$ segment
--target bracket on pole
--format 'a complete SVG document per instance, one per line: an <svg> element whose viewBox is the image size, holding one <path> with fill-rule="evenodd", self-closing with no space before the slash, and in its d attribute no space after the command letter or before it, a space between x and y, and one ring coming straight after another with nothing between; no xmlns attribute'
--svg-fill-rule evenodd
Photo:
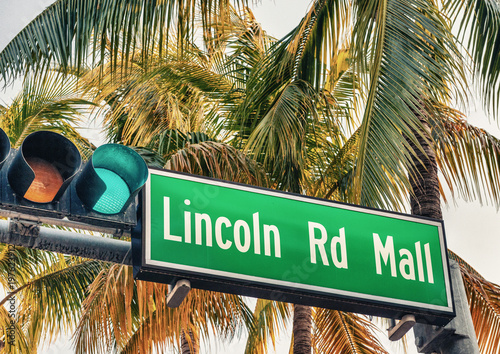
<svg viewBox="0 0 500 354"><path fill-rule="evenodd" d="M113 234L113 239L117 239L120 240L124 235L124 230L122 229L116 229L116 230Z"/></svg>
<svg viewBox="0 0 500 354"><path fill-rule="evenodd" d="M388 334L389 340L394 341L400 340L414 325L416 323L415 316L413 315L406 315L402 317L402 318L397 324L388 329Z"/></svg>
<svg viewBox="0 0 500 354"><path fill-rule="evenodd" d="M450 270L453 293L454 306L456 310L456 317L444 327L417 323L414 328L415 342L418 353L428 353L455 354L461 353L472 354L478 354L480 353L466 294L462 278L459 264L450 258Z"/></svg>
<svg viewBox="0 0 500 354"><path fill-rule="evenodd" d="M175 308L179 306L188 294L191 288L190 281L185 279L180 279L182 280L178 280L173 288L169 284L169 291L167 297L167 307Z"/></svg>
<svg viewBox="0 0 500 354"><path fill-rule="evenodd" d="M38 237L40 233L40 228L41 222L38 221L26 220L16 218L10 220L9 227L9 231L11 234L20 236L22 240L22 246L26 247L33 248L35 241Z"/></svg>

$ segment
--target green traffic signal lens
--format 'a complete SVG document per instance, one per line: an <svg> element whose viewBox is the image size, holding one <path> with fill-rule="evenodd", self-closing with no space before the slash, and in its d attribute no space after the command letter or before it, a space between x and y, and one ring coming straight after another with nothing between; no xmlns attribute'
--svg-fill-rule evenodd
<svg viewBox="0 0 500 354"><path fill-rule="evenodd" d="M92 157L86 165L79 176L75 186L77 194L82 203L89 209L102 214L117 214L124 211L135 197L146 181L148 176L148 169L142 157L133 150L125 146L116 144L106 144L97 148Z"/></svg>
<svg viewBox="0 0 500 354"><path fill-rule="evenodd" d="M105 184L107 189L101 196L93 208L97 212L105 214L115 214L120 212L123 206L127 201L131 193L129 188L125 181L117 174L112 171L102 168L96 168L95 171Z"/></svg>

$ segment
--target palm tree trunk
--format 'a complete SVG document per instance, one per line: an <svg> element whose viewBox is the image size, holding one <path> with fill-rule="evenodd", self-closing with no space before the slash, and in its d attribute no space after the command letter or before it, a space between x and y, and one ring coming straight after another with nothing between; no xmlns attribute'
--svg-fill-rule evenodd
<svg viewBox="0 0 500 354"><path fill-rule="evenodd" d="M184 354L195 354L199 353L199 345L198 336L194 335L194 334L191 330L187 333L183 330L182 329L181 338L181 353Z"/></svg>
<svg viewBox="0 0 500 354"><path fill-rule="evenodd" d="M435 151L431 145L430 136L430 125L420 116L421 122L425 129L423 136L419 134L415 134L417 140L422 148L422 150L417 148L411 141L410 144L416 155L413 158L415 165L409 172L410 181L413 193L410 196L411 210L411 214L439 219L442 219L442 216L438 175L438 169L436 159Z"/></svg>
<svg viewBox="0 0 500 354"><path fill-rule="evenodd" d="M309 306L294 304L293 327L293 354L310 354L312 346L311 341L312 315L312 308Z"/></svg>
<svg viewBox="0 0 500 354"><path fill-rule="evenodd" d="M413 194L411 197L411 206L412 214L422 216L438 219L442 219L442 214L440 202L440 196L437 165L435 151L431 145L433 143L416 134L417 139L422 147L423 152L413 146L412 147L417 156L414 157L415 168L409 172L411 186L413 190ZM462 317L461 322L461 329L465 335L457 337L458 339L447 341L446 339L440 346L440 353L479 353L478 343L473 328L466 329L467 327L466 322L470 321L472 326L472 318L464 320L464 312L457 316ZM424 135L426 138L430 137L430 126L420 115L420 119L425 129ZM415 326L414 333L422 333L422 329L417 330ZM465 297L465 291L463 293Z"/></svg>
<svg viewBox="0 0 500 354"><path fill-rule="evenodd" d="M294 304L293 325L292 331L293 335L293 354L310 354L312 347L312 336L311 332L312 326L312 308L309 306ZM289 177L289 190L294 193L301 194L300 179L300 167L291 165L293 166L287 174Z"/></svg>

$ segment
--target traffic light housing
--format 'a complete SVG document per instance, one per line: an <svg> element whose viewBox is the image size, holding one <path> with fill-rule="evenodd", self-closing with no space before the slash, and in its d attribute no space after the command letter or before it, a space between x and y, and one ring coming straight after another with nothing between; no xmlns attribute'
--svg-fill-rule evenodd
<svg viewBox="0 0 500 354"><path fill-rule="evenodd" d="M148 169L143 159L133 149L117 144L107 144L97 148L90 160L83 164L78 150L74 144L62 135L49 131L38 131L27 136L18 150L11 149L9 140L4 131L0 130L0 208L11 213L29 215L33 218L67 219L78 222L83 225L87 224L105 228L130 229L136 224L136 196L148 178Z"/></svg>
<svg viewBox="0 0 500 354"><path fill-rule="evenodd" d="M69 219L92 224L106 226L125 223L132 227L135 223L136 211L132 206L138 193L148 178L148 169L143 159L133 150L122 145L114 144L106 144L97 148L91 158L82 169L71 188L71 206L72 212Z"/></svg>

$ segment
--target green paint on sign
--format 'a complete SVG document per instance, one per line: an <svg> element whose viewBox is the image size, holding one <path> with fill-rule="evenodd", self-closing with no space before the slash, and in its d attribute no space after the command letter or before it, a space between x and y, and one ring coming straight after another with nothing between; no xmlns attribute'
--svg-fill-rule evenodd
<svg viewBox="0 0 500 354"><path fill-rule="evenodd" d="M246 280L258 284L268 284L335 296L358 298L442 311L452 311L452 306L442 223L405 215L341 204L263 189L159 171L152 170L146 188L146 264L230 279Z"/></svg>

